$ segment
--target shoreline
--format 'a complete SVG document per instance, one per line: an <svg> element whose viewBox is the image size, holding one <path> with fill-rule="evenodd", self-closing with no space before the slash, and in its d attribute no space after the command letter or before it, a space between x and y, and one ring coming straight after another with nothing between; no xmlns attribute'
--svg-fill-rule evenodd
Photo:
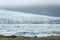
<svg viewBox="0 0 60 40"><path fill-rule="evenodd" d="M0 40L60 40L60 36L52 36L40 37L35 37L37 36L33 37L29 37L19 36L0 36Z"/></svg>

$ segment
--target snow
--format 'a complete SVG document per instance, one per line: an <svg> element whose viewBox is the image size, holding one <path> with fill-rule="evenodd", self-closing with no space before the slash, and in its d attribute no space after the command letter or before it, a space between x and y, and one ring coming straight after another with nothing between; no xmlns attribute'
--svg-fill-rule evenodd
<svg viewBox="0 0 60 40"><path fill-rule="evenodd" d="M53 24L60 23L60 17L54 17L42 15L40 15L29 13L17 12L10 11L4 10L0 10L0 23L3 24L49 24L47 23Z"/></svg>

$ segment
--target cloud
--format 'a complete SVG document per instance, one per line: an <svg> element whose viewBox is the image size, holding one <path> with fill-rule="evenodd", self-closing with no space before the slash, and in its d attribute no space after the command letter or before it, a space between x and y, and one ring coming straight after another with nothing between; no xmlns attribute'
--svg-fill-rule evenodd
<svg viewBox="0 0 60 40"><path fill-rule="evenodd" d="M26 6L39 5L48 5L50 4L53 5L51 4L55 5L60 4L60 0L0 0L0 6Z"/></svg>

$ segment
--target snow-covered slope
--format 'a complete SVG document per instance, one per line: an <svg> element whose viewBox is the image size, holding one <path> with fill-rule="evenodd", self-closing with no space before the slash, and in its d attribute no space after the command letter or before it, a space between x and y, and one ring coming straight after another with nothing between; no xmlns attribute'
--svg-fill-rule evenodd
<svg viewBox="0 0 60 40"><path fill-rule="evenodd" d="M33 14L29 13L17 12L10 11L4 10L0 10L0 24L4 24L2 23L9 24L18 24L16 23L23 24L44 24L48 23L46 24L50 23L51 24L56 23L60 23L60 17L53 17L41 15Z"/></svg>

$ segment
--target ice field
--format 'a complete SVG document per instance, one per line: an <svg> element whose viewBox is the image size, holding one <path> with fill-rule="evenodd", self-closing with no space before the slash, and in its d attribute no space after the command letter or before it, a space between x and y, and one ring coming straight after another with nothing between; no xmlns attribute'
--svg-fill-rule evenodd
<svg viewBox="0 0 60 40"><path fill-rule="evenodd" d="M60 24L0 24L0 35L11 36L11 35L22 36L32 36L30 37L36 36L40 37L41 36L45 36L56 35L54 36L59 35L60 35Z"/></svg>

